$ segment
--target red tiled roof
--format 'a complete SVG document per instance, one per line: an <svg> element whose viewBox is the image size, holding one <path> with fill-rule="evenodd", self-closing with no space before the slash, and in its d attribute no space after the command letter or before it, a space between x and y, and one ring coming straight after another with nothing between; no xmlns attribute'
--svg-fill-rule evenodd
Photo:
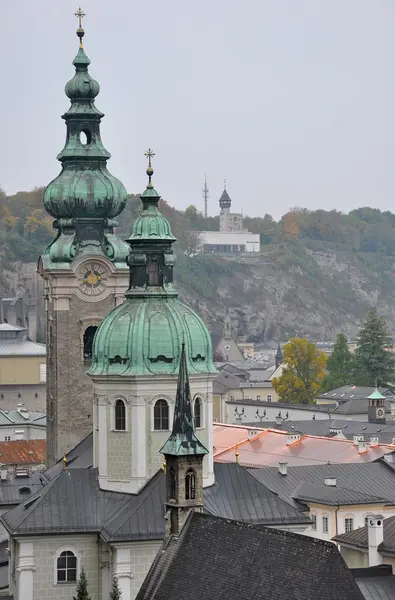
<svg viewBox="0 0 395 600"><path fill-rule="evenodd" d="M46 457L46 440L42 439L37 440L24 440L0 441L0 464L6 465L10 464L15 465L24 465L45 463Z"/></svg>
<svg viewBox="0 0 395 600"><path fill-rule="evenodd" d="M359 454L359 449L352 440L306 435L301 435L300 439L288 445L288 432L280 431L272 429L262 430L258 428L230 425L214 424L214 461L219 462L235 462L236 458L235 454L237 449L239 463L246 466L257 467L274 466L281 462L286 462L291 466L334 463L356 463L371 462L394 450L394 447L383 444L373 447L366 443L366 451ZM249 430L258 432L254 437L248 438Z"/></svg>

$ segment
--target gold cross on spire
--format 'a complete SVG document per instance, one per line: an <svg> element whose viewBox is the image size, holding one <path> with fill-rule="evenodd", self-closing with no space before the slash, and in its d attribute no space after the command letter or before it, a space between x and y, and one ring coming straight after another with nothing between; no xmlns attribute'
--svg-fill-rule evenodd
<svg viewBox="0 0 395 600"><path fill-rule="evenodd" d="M82 19L86 16L82 9L79 7L76 12L75 15L78 19L79 21L79 27L81 30L82 26Z"/></svg>

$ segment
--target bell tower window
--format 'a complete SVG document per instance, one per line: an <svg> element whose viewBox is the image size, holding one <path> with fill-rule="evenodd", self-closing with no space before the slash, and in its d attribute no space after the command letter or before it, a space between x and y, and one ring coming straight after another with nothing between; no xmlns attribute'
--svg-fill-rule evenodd
<svg viewBox="0 0 395 600"><path fill-rule="evenodd" d="M152 259L148 259L147 262L147 285L150 286L159 286L160 284L159 271L159 265L157 260Z"/></svg>
<svg viewBox="0 0 395 600"><path fill-rule="evenodd" d="M176 498L176 473L174 467L171 467L168 472L168 491L169 499L171 499L175 500Z"/></svg>
<svg viewBox="0 0 395 600"><path fill-rule="evenodd" d="M200 397L195 398L194 407L194 425L195 429L202 427L202 401Z"/></svg>
<svg viewBox="0 0 395 600"><path fill-rule="evenodd" d="M196 473L193 468L189 468L186 473L185 480L185 499L188 500L194 500L196 497Z"/></svg>
<svg viewBox="0 0 395 600"><path fill-rule="evenodd" d="M84 333L83 340L83 346L84 360L91 360L92 356L93 348L93 343L95 334L98 327L96 326L88 326Z"/></svg>
<svg viewBox="0 0 395 600"><path fill-rule="evenodd" d="M126 429L126 411L125 404L122 399L118 399L115 404L115 430L120 431L125 431Z"/></svg>

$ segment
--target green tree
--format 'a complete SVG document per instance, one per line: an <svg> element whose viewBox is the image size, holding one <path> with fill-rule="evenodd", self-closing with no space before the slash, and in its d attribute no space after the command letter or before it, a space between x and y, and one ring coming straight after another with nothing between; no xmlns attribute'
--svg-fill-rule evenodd
<svg viewBox="0 0 395 600"><path fill-rule="evenodd" d="M109 600L121 600L122 594L122 593L119 587L118 580L115 576L113 580L112 590L111 591Z"/></svg>
<svg viewBox="0 0 395 600"><path fill-rule="evenodd" d="M83 567L81 571L77 586L77 591L76 589L77 595L73 596L73 600L91 600L91 597L88 592L88 587L87 578Z"/></svg>
<svg viewBox="0 0 395 600"><path fill-rule="evenodd" d="M384 318L379 316L376 310L373 309L368 312L366 320L358 335L357 347L355 353L355 383L358 385L366 385L371 386L376 385L385 387L392 386L394 382L395 358L391 351L393 344L393 340L390 335Z"/></svg>
<svg viewBox="0 0 395 600"><path fill-rule="evenodd" d="M327 373L322 382L321 391L327 391L352 383L354 375L354 363L353 356L349 350L346 336L341 333L337 335L335 344L332 352L328 358L327 363Z"/></svg>
<svg viewBox="0 0 395 600"><path fill-rule="evenodd" d="M317 349L316 345L305 338L292 338L283 348L283 360L285 366L280 377L273 379L272 383L275 390L279 395L281 401L298 404L312 403L315 396L320 389L326 363L326 355Z"/></svg>

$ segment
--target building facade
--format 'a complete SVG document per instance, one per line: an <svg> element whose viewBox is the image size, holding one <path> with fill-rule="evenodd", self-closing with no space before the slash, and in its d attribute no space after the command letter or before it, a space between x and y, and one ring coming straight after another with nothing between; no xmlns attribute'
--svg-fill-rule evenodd
<svg viewBox="0 0 395 600"><path fill-rule="evenodd" d="M45 188L44 203L47 212L55 218L54 225L58 232L56 239L51 243L39 260L38 270L44 281L44 294L46 301L47 329L47 414L48 418L47 447L47 462L49 466L87 435L92 429L91 383L86 373L91 361L94 334L103 317L122 301L128 282L126 260L129 246L114 235L115 219L125 207L127 196L124 186L106 170L110 154L103 146L100 134L100 125L103 114L95 107L95 99L99 92L99 84L88 73L89 60L82 47L83 30L79 29L81 44L74 62L76 73L64 88L71 103L69 110L62 116L66 123L66 144L58 157L63 171Z"/></svg>
<svg viewBox="0 0 395 600"><path fill-rule="evenodd" d="M201 252L212 253L234 254L245 253L260 253L260 235L248 232L244 227L243 220L243 215L239 213L233 213L230 211L231 205L231 199L225 187L219 201L220 208L219 223L220 227L218 232L210 231L204 231L198 232L199 242L198 246Z"/></svg>

